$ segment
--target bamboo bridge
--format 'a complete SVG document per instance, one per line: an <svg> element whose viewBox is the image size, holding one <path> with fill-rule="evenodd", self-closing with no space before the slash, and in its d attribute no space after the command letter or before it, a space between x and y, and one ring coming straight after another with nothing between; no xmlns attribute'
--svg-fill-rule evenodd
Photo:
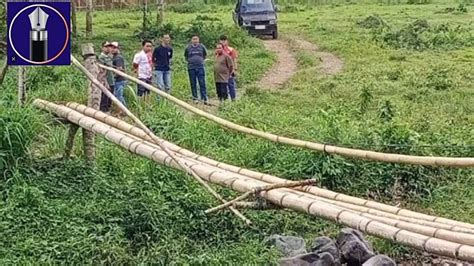
<svg viewBox="0 0 474 266"><path fill-rule="evenodd" d="M152 132L132 113L114 97L97 77L89 71L73 57L72 63L89 78L91 84L107 95L136 125L131 124L90 107L75 103L58 104L39 99L34 100L34 106L59 116L88 131L97 134L131 152L166 166L181 170L192 176L223 204L206 212L212 212L226 207L247 223L252 223L237 208L239 204L236 200L226 201L210 187L208 183L219 185L245 194L238 199L243 199L249 195L254 195L274 205L323 218L361 231L379 237L434 254L470 262L474 262L474 224L429 215L335 192L311 185L314 182L296 182L217 161L207 157L199 155L160 138ZM275 142L348 157L392 163L399 163L440 167L474 167L474 158L458 158L403 155L352 149L288 138L241 126L203 111L131 76L111 68L99 65L100 68L112 71L135 83L139 83L162 97L187 110L229 129Z"/></svg>

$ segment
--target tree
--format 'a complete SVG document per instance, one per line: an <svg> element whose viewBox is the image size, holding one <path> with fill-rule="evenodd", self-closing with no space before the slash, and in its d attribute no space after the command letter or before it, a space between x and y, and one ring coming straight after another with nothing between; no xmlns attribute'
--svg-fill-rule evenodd
<svg viewBox="0 0 474 266"><path fill-rule="evenodd" d="M74 41L76 41L78 36L77 29L77 25L76 8L76 0L72 0L71 3L71 15L72 33L72 37Z"/></svg>
<svg viewBox="0 0 474 266"><path fill-rule="evenodd" d="M164 22L164 14L165 4L165 0L156 0L157 2L157 17L156 21L157 26L161 26Z"/></svg>
<svg viewBox="0 0 474 266"><path fill-rule="evenodd" d="M92 15L94 7L94 5L93 0L87 0L86 5L86 36L87 38L91 38L92 36L92 26L93 22Z"/></svg>

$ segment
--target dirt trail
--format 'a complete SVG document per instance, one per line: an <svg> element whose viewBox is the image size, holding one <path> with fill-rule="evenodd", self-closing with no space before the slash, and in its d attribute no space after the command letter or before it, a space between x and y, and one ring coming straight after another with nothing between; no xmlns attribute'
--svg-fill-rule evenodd
<svg viewBox="0 0 474 266"><path fill-rule="evenodd" d="M297 71L297 61L292 51L292 48L312 52L322 62L317 67L320 73L326 75L334 75L342 71L343 67L343 63L341 59L331 53L320 51L318 46L308 41L295 38L290 38L290 42L294 45L290 46L286 40L266 40L263 42L267 50L269 50L277 54L278 57L277 62L269 71L265 73L263 77L256 85L260 88L270 90L279 88L289 80Z"/></svg>
<svg viewBox="0 0 474 266"><path fill-rule="evenodd" d="M282 40L266 40L263 42L266 49L273 52L278 55L277 62L269 71L265 73L263 77L257 84L258 87L264 89L275 89L283 85L287 81L296 73L297 69L297 62L293 54L291 53L290 48L287 42Z"/></svg>

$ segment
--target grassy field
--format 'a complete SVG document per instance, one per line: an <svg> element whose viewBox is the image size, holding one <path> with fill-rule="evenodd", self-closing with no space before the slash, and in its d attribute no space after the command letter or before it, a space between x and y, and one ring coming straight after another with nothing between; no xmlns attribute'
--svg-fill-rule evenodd
<svg viewBox="0 0 474 266"><path fill-rule="evenodd" d="M173 24L177 36L194 22L198 13L208 21L221 20L225 30L235 37L241 56L240 86L245 86L246 94L237 102L217 109L218 115L240 124L266 131L303 139L383 151L425 155L474 157L474 92L473 81L474 41L473 6L466 5L467 13L455 10L460 6L454 2L446 4L414 5L348 5L289 8L280 15L280 27L283 37L307 39L344 60L344 72L335 76L321 76L315 69L320 60L303 51L296 51L300 70L283 88L273 91L262 91L252 85L275 61L276 55L264 50L261 41L244 35L231 27L230 6L198 10L193 13L167 13L167 20ZM255 225L249 229L227 211L212 216L203 214L203 210L218 203L209 194L187 176L130 154L102 139L98 140L97 165L91 166L82 161L80 137L74 151L76 158L66 162L60 160L66 138L66 127L53 122L48 115L33 109L16 107L16 68L11 68L0 94L0 169L4 173L0 183L0 263L103 263L126 264L146 263L167 264L264 264L276 262L280 254L264 245L263 238L274 233L301 235L310 243L315 236L337 234L338 226L317 218L287 211L244 211ZM230 163L292 179L317 178L323 186L337 191L390 203L401 201L402 206L467 222L474 223L474 175L472 170L434 168L386 164L341 158L275 144L222 129L214 124L189 115L166 102L144 107L133 95L134 87L131 83L127 95L131 106L160 136L204 155ZM73 67L28 69L29 99L40 98L51 100L84 102L87 82ZM97 45L104 40L119 41L123 46L123 53L129 61L139 48L139 40L135 35L142 25L140 10L95 12L93 43ZM174 66L173 95L188 100L190 95L182 55L185 42L182 35L175 41L176 61ZM394 257L401 261L414 258L421 253L372 237L377 251ZM209 63L208 82L211 97L215 97ZM206 37L222 34L206 26ZM220 193L230 198L236 193L218 188ZM84 13L79 13L80 31L84 30Z"/></svg>

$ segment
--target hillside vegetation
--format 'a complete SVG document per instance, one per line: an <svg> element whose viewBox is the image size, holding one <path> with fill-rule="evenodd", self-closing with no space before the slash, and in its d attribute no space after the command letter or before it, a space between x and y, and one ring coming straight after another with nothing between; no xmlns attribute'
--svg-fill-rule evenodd
<svg viewBox="0 0 474 266"><path fill-rule="evenodd" d="M94 42L96 49L103 40L119 41L129 65L133 55L140 47L139 37L153 38L162 31L172 31L176 51L172 95L189 101L190 92L182 53L189 33L200 32L206 45L211 49L217 36L226 32L240 52L240 88L245 87L246 92L239 101L216 109L217 115L242 125L286 136L350 147L405 154L474 157L474 89L473 82L474 42L473 5L463 5L466 11L459 9L459 4L453 1L446 4L404 5L341 4L312 7L283 5L279 22L283 38L305 39L338 56L344 61L344 72L334 76L319 75L316 69L321 60L306 52L295 50L300 71L280 89L263 91L253 85L275 61L276 56L263 48L262 41L251 37L232 26L231 5L211 9L201 5L190 12L168 12L165 28L150 27L142 33L141 12L137 10L99 11L94 14L94 36L91 41L80 35L80 43ZM76 138L74 158L68 161L60 160L67 134L67 127L54 121L51 116L30 107L19 108L16 103L16 68L11 67L0 92L0 252L0 264L52 263L91 264L103 263L126 264L147 263L168 264L260 264L276 262L280 255L262 242L269 234L301 235L310 243L315 236L336 234L339 227L321 219L285 210L245 211L245 215L255 223L250 229L228 211L206 216L202 211L219 203L188 176L131 154L98 137L97 160L92 166L82 160L81 137ZM135 84L129 84L126 94L129 105L159 136L211 158L290 179L317 178L323 187L356 196L368 198L454 219L474 223L474 170L398 165L348 159L271 143L224 129L189 114L163 100L146 106L135 97ZM54 101L70 101L85 102L87 81L74 67L28 68L28 101L38 98ZM398 261L424 259L419 252L372 237L377 251L395 257ZM207 73L210 96L214 97L212 62L208 62ZM79 29L84 32L86 14L78 13ZM235 192L215 187L226 199L235 196Z"/></svg>

